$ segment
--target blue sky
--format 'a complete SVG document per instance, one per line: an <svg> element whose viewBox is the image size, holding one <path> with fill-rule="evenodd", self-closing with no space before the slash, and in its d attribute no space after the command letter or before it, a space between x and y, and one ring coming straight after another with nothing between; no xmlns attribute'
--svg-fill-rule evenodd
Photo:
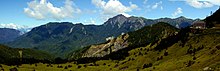
<svg viewBox="0 0 220 71"><path fill-rule="evenodd" d="M215 11L219 8L220 4L220 0L1 0L0 5L0 10L1 8L0 15L0 27L3 26L11 26L13 27L26 25L25 26L33 27L48 23L49 22L71 22L76 23L91 24L95 24L99 25L104 23L107 19L112 17L118 14L123 14L129 17L130 16L137 16L144 17L150 19L154 19L167 17L174 18L181 16L185 16L185 17L194 19L198 18L202 19L209 15L211 11Z"/></svg>

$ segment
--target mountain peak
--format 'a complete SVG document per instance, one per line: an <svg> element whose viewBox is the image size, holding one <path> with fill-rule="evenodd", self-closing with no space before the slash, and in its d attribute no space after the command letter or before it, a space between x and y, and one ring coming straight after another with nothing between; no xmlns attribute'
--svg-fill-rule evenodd
<svg viewBox="0 0 220 71"><path fill-rule="evenodd" d="M109 19L107 19L109 20L104 23L104 26L111 25L112 27L117 26L119 26L120 27L128 18L123 15L124 14L120 14L118 15L113 17Z"/></svg>
<svg viewBox="0 0 220 71"><path fill-rule="evenodd" d="M179 17L175 19L186 19L186 17L182 16Z"/></svg>
<svg viewBox="0 0 220 71"><path fill-rule="evenodd" d="M116 17L126 17L126 16L122 14L119 14L115 16ZM113 18L114 18L114 17L113 17Z"/></svg>

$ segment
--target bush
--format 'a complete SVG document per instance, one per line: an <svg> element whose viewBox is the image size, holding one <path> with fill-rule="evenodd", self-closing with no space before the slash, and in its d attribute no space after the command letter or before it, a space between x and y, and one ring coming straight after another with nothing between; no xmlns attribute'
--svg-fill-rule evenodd
<svg viewBox="0 0 220 71"><path fill-rule="evenodd" d="M196 60L196 57L194 55L193 60Z"/></svg>
<svg viewBox="0 0 220 71"><path fill-rule="evenodd" d="M161 56L157 58L157 62L158 61L163 59L163 56Z"/></svg>
<svg viewBox="0 0 220 71"><path fill-rule="evenodd" d="M69 68L73 66L72 65L68 65Z"/></svg>
<svg viewBox="0 0 220 71"><path fill-rule="evenodd" d="M106 65L106 63L103 63L103 65Z"/></svg>
<svg viewBox="0 0 220 71"><path fill-rule="evenodd" d="M77 68L81 68L80 64Z"/></svg>
<svg viewBox="0 0 220 71"><path fill-rule="evenodd" d="M168 54L167 50L166 52L165 50L164 56L167 56Z"/></svg>
<svg viewBox="0 0 220 71"><path fill-rule="evenodd" d="M10 71L17 71L19 70L15 67L13 68L11 68Z"/></svg>
<svg viewBox="0 0 220 71"><path fill-rule="evenodd" d="M66 67L65 65L64 69L68 69L67 65Z"/></svg>
<svg viewBox="0 0 220 71"><path fill-rule="evenodd" d="M87 67L87 65L84 65L84 67Z"/></svg>
<svg viewBox="0 0 220 71"><path fill-rule="evenodd" d="M152 63L148 63L150 64L145 64L143 65L143 69L146 68L153 66L152 65Z"/></svg>
<svg viewBox="0 0 220 71"><path fill-rule="evenodd" d="M63 68L63 66L59 66L58 64L57 68Z"/></svg>

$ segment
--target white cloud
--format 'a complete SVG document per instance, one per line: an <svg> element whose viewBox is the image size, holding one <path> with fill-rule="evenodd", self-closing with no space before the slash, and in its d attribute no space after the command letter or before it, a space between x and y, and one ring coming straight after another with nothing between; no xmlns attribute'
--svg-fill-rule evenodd
<svg viewBox="0 0 220 71"><path fill-rule="evenodd" d="M220 0L206 0L215 5L216 5L220 6Z"/></svg>
<svg viewBox="0 0 220 71"><path fill-rule="evenodd" d="M74 13L80 13L81 11L81 10L77 8L73 8L73 1L71 0L67 0L65 1L65 5L61 7L56 7L51 3L46 0L42 0L38 1L39 0L33 0L33 1L26 3L28 4L28 8L24 8L24 13L28 15L30 17L41 20L44 19L54 19L59 20L67 18L72 18Z"/></svg>
<svg viewBox="0 0 220 71"><path fill-rule="evenodd" d="M84 22L82 23L87 24L96 24L96 21L92 18L89 19L91 20L84 20Z"/></svg>
<svg viewBox="0 0 220 71"><path fill-rule="evenodd" d="M171 1L181 1L185 2L189 5L195 8L207 8L215 6L215 5L220 6L220 0L168 0Z"/></svg>
<svg viewBox="0 0 220 71"><path fill-rule="evenodd" d="M92 5L93 3L96 7L101 9L101 11L100 9L101 13L104 17L106 19L110 17L114 16L118 14L124 14L129 15L126 13L131 12L136 9L138 9L138 6L137 5L132 3L133 2L129 2L130 6L126 6L122 4L119 0L110 0L107 2L106 2L103 0L92 0Z"/></svg>
<svg viewBox="0 0 220 71"><path fill-rule="evenodd" d="M161 5L162 5L162 1L161 1L157 3L155 3L152 7L152 9L156 9ZM161 7L162 7L163 6L161 6Z"/></svg>
<svg viewBox="0 0 220 71"><path fill-rule="evenodd" d="M177 17L176 16L183 13L182 10L182 8L177 8L177 9L172 15L173 17Z"/></svg>
<svg viewBox="0 0 220 71"><path fill-rule="evenodd" d="M214 5L208 1L201 1L203 2L196 0L186 0L187 3L191 6L195 8L204 8L213 7Z"/></svg>
<svg viewBox="0 0 220 71"><path fill-rule="evenodd" d="M10 24L0 24L0 28L5 28L18 29L26 28L28 26L23 26L12 23L8 23Z"/></svg>

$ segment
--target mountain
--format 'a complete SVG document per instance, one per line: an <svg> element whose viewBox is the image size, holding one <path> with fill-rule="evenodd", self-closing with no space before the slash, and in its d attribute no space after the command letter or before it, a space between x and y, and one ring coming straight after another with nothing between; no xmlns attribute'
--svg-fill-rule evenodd
<svg viewBox="0 0 220 71"><path fill-rule="evenodd" d="M82 45L88 45L93 43L100 42L98 39L99 35L95 36L99 33L94 33L98 30L96 29L100 26L88 25L78 24L74 24L67 22L60 22L62 23L54 22L50 22L50 23L37 27L34 28L29 32L23 35L16 40L12 42L9 43L9 47L10 45L13 47L31 48L47 51L51 53L57 53L56 55L60 56L62 55L63 57L63 53L67 52L68 50L75 49L82 47L84 46ZM97 41L94 41L95 40Z"/></svg>
<svg viewBox="0 0 220 71"><path fill-rule="evenodd" d="M0 38L0 43L4 43L9 42L14 40L21 35L20 32L20 31L14 29L4 28L0 28L0 33L1 31Z"/></svg>
<svg viewBox="0 0 220 71"><path fill-rule="evenodd" d="M48 53L36 50L29 49L13 48L8 47L3 45L0 45L0 64L5 64L10 65L19 64L20 62L20 58L19 51L22 51L22 63L30 63L43 62L47 62L47 63L53 60L53 56L52 56L49 54Z"/></svg>
<svg viewBox="0 0 220 71"><path fill-rule="evenodd" d="M179 30L172 26L166 23L159 23L151 26L147 26L139 30L122 35L105 43L93 45L84 48L78 51L80 53L73 53L70 55L75 55L79 57L76 61L78 68L76 70L103 70L112 71L110 70L119 71L123 70L126 71L182 71L198 71L202 70L207 71L218 71L220 66L219 64L220 60L219 53L220 55L220 36L220 29L207 29L202 32L196 33L191 32L191 28L187 28ZM75 57L74 56L70 56L70 59ZM80 68L79 66L85 66Z"/></svg>
<svg viewBox="0 0 220 71"><path fill-rule="evenodd" d="M218 26L219 27L220 20L219 22L220 14L220 7L218 10L214 12L211 16L206 17L205 22L206 20L207 26L207 27L211 27Z"/></svg>
<svg viewBox="0 0 220 71"><path fill-rule="evenodd" d="M156 19L157 22L166 22L172 25L178 27L176 28L180 28L185 27L187 25L182 25L180 24L187 23L189 24L187 26L190 26L193 22L199 20L199 19L194 20L186 18L182 16L179 17L174 19L168 18L164 18Z"/></svg>
<svg viewBox="0 0 220 71"><path fill-rule="evenodd" d="M71 53L70 56L72 58L89 57L103 57L107 55L118 51L122 49L135 49L133 48L144 46L150 44L150 43L159 41L171 36L177 35L178 31L178 29L171 25L167 23L159 22L159 23L144 27L136 31L127 33L128 34L123 34L116 38L110 39L110 40L106 42L101 44L91 45L87 47L86 47L82 50L78 51L77 53L75 52ZM163 39L160 39L161 38Z"/></svg>
<svg viewBox="0 0 220 71"><path fill-rule="evenodd" d="M155 19L157 20L146 19L142 17L133 17L135 16L129 17L125 17L125 16L121 14L109 19L102 25L84 25L80 23L76 24L73 24L69 22L51 22L34 28L29 32L23 35L16 40L7 44L8 46L20 48L32 48L46 51L54 54L61 57L65 57L66 55L65 54L69 53L73 50L76 50L87 46L93 44L101 43L106 41L106 38L111 37L116 37L124 33L137 30L140 29L145 26L154 24L162 21L169 22L173 23L170 25L176 26L176 24L178 24L182 22L189 22L191 25L191 21L195 21L194 20L182 18L173 20L174 19Z"/></svg>

